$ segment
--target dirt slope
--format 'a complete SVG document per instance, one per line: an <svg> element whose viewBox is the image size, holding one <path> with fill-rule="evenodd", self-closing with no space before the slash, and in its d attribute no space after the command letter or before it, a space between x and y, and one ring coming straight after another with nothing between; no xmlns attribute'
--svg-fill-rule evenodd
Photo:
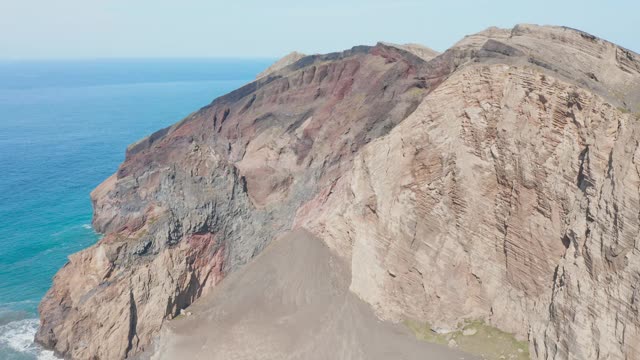
<svg viewBox="0 0 640 360"><path fill-rule="evenodd" d="M159 340L159 345L152 359L252 359L256 360L279 359L321 360L330 359L358 360L417 359L425 360L468 359L474 358L443 346L419 341L405 328L380 321L366 304L349 291L348 264L331 253L321 240L302 230L297 230L275 241L250 264L223 280L213 293L201 299L188 309L193 315L183 316L168 323Z"/></svg>

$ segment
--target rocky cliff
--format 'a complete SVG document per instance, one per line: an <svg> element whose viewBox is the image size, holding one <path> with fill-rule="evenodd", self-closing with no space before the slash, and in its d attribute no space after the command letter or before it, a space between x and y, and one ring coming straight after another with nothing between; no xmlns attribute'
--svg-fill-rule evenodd
<svg viewBox="0 0 640 360"><path fill-rule="evenodd" d="M95 229L106 234L96 245L71 256L40 305L41 325L36 340L66 357L76 359L110 359L130 357L148 348L163 323L215 287L221 279L255 257L271 240L292 229L306 229L349 264L350 290L372 307L380 318L396 321L416 319L440 328L453 328L462 319L479 319L528 341L533 359L630 359L640 357L640 317L639 313L640 247L637 243L640 223L640 55L582 32L567 28L520 25L508 30L493 28L467 37L442 54L419 56L408 48L381 43L373 47L359 47L340 53L302 57L213 102L178 123L130 146L119 170L92 193Z"/></svg>

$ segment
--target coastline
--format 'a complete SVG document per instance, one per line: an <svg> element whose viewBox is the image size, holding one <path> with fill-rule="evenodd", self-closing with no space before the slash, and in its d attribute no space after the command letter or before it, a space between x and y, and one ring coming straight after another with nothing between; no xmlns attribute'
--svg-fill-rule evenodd
<svg viewBox="0 0 640 360"><path fill-rule="evenodd" d="M4 116L0 128L0 170L4 175L0 180L0 229L3 237L0 247L0 359L30 360L51 358L51 353L32 343L38 319L37 307L56 271L68 261L67 257L95 243L101 237L91 228L92 209L88 194L101 180L113 172L123 160L123 149L130 143L208 103L214 98L245 83L268 64L267 60L245 60L238 65L222 60L201 59L196 61L178 60L136 60L133 65L139 68L149 67L133 79L127 61L44 61L21 63L0 63L0 111ZM199 64L194 71L188 64ZM224 65L226 70L215 66Z"/></svg>

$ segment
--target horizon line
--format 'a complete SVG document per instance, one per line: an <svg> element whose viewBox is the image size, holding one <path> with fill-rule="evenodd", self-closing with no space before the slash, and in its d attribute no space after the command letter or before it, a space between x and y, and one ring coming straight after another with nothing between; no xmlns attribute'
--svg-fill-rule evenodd
<svg viewBox="0 0 640 360"><path fill-rule="evenodd" d="M39 62L90 61L127 61L162 60L244 60L277 60L286 55L287 54L278 57L276 56L105 56L87 57L83 56L75 57L6 57L0 57L0 62Z"/></svg>

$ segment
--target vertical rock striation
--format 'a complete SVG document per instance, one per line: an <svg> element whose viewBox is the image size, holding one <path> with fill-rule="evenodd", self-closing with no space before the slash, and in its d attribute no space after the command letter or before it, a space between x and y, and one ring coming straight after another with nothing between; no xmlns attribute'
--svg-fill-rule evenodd
<svg viewBox="0 0 640 360"><path fill-rule="evenodd" d="M162 325L216 285L227 274L253 258L275 237L293 228L306 228L350 264L351 290L374 308L381 319L422 319L438 327L450 328L463 318L481 319L529 341L533 359L628 359L640 357L640 320L637 307L640 272L640 247L636 244L640 229L639 166L640 56L578 30L521 25L509 30L492 29L467 37L441 55L421 58L399 46L356 47L342 53L304 57L222 97L178 123L130 146L120 170L93 191L94 227L106 235L97 245L71 256L40 305L41 325L36 340L70 359L127 358L147 348Z"/></svg>
<svg viewBox="0 0 640 360"><path fill-rule="evenodd" d="M640 120L629 111L617 107L638 95L638 72L630 73L627 65L615 62L620 48L569 29L520 26L509 32L493 30L466 39L451 50L472 58L425 98L416 111L384 137L376 140L360 152L349 169L329 194L323 193L297 214L296 226L307 227L352 260L352 291L374 306L380 316L397 321L407 316L426 320L437 328L449 328L462 318L480 318L530 341L532 358L546 359L628 359L640 357L640 321L637 308L640 255L637 243L640 213L638 164ZM599 91L601 81L567 81L578 78L577 71L594 74L609 86L623 80L633 90L618 97L616 92ZM569 64L578 49L585 49L595 60ZM551 54L564 70L522 64L551 63ZM538 40L554 53L537 47Z"/></svg>

